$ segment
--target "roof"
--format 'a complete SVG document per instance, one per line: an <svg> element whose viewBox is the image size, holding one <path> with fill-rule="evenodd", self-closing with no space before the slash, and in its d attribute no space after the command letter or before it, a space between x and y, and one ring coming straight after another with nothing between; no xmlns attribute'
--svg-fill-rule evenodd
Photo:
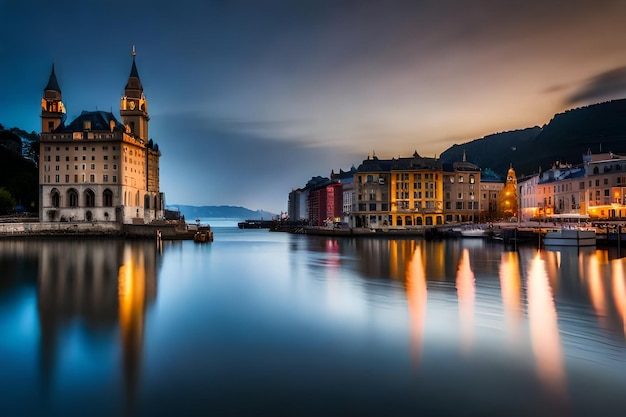
<svg viewBox="0 0 626 417"><path fill-rule="evenodd" d="M110 126L110 122L113 121L116 129L126 129L115 117L112 112L98 111L82 111L82 113L68 125L61 125L55 130L58 132L71 132L84 131L85 121L91 122L91 128L88 130L95 131L111 131Z"/></svg>
<svg viewBox="0 0 626 417"><path fill-rule="evenodd" d="M61 89L60 88L56 77L55 72L54 64L53 63L51 73L49 78L48 83L44 89L44 91L55 91L61 93Z"/></svg>

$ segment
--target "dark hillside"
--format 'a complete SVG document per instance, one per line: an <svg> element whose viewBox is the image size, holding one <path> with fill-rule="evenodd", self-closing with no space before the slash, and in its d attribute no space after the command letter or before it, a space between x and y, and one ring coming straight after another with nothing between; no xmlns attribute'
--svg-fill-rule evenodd
<svg viewBox="0 0 626 417"><path fill-rule="evenodd" d="M25 207L27 211L37 211L38 203L38 170L35 164L0 146L0 186L8 190L17 202L19 204Z"/></svg>
<svg viewBox="0 0 626 417"><path fill-rule="evenodd" d="M482 138L473 140L464 144L454 145L441 154L441 158L444 163L449 163L461 161L463 157L463 153L465 150L466 160L475 164L482 168L490 168L499 173L503 170L505 175L509 166L509 162L515 154L516 150L528 143L538 135L541 131L540 127L536 127L504 132L488 135Z"/></svg>
<svg viewBox="0 0 626 417"><path fill-rule="evenodd" d="M582 163L582 155L589 150L594 153L609 152L626 154L626 99L621 99L569 110L555 115L551 121L541 129L537 127L492 135L460 145L455 145L442 153L441 158L451 162L461 160L464 148L468 161L476 164L483 168L490 168L504 177L510 165L514 167L518 176L536 173L540 168L547 169L556 161L575 164Z"/></svg>

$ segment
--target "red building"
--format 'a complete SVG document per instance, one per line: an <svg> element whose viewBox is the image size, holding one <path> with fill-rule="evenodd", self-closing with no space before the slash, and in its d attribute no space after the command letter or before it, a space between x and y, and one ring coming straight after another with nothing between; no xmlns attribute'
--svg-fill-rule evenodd
<svg viewBox="0 0 626 417"><path fill-rule="evenodd" d="M343 192L341 183L331 183L321 187L310 191L309 196L309 217L311 226L324 226L330 223L331 224L341 219L343 207Z"/></svg>

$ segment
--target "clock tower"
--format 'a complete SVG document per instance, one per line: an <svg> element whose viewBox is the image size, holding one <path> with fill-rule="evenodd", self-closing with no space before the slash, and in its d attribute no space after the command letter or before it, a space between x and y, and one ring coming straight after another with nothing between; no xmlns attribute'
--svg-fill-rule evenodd
<svg viewBox="0 0 626 417"><path fill-rule="evenodd" d="M132 54L133 60L130 75L127 83L125 87L125 95L121 98L120 109L120 114L124 125L126 125L131 134L147 142L148 140L148 124L149 118L147 106L147 102L143 93L143 88L138 73L135 61L136 51L133 45Z"/></svg>

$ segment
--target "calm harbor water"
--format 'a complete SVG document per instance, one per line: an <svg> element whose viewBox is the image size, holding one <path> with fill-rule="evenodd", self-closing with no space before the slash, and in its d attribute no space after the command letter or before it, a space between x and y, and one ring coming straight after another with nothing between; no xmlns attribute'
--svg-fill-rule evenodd
<svg viewBox="0 0 626 417"><path fill-rule="evenodd" d="M626 404L626 260L605 249L537 250L531 247L505 252L502 245L479 240L433 241L377 238L337 239L248 230L217 224L214 243L166 242L160 251L153 242L106 240L0 240L0 409L3 416L57 415L62 416L164 415L381 416L450 415L473 416L624 416Z"/></svg>

